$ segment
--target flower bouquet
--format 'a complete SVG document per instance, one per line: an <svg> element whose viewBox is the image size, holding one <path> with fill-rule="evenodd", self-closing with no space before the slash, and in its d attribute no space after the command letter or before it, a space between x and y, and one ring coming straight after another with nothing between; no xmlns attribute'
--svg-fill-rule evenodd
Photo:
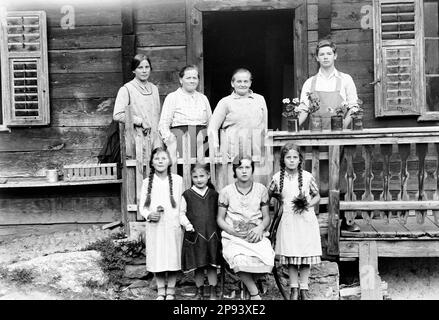
<svg viewBox="0 0 439 320"><path fill-rule="evenodd" d="M295 132L297 132L299 129L298 117L300 113L298 107L300 104L299 98L295 98L291 100L289 98L285 98L282 100L283 108L282 116L286 118L287 120L288 127L288 131Z"/></svg>
<svg viewBox="0 0 439 320"><path fill-rule="evenodd" d="M363 102L361 99L357 99L357 104L350 107L350 115L352 118L352 129L355 130L362 130L363 128L362 118L363 118L364 109L362 108Z"/></svg>
<svg viewBox="0 0 439 320"><path fill-rule="evenodd" d="M348 106L347 102L342 102L341 104L333 108L329 107L328 111L334 114L331 118L331 129L334 130L342 130L343 128L343 119L348 110Z"/></svg>
<svg viewBox="0 0 439 320"><path fill-rule="evenodd" d="M292 202L293 212L296 213L301 214L307 209L309 204L307 199L305 195L302 193L301 193L296 197L292 200Z"/></svg>
<svg viewBox="0 0 439 320"><path fill-rule="evenodd" d="M313 92L307 92L307 96L309 101L309 106L307 112L309 113L310 117L310 130L313 131L321 131L322 129L322 121L321 116L315 114L320 108L320 100L317 94Z"/></svg>

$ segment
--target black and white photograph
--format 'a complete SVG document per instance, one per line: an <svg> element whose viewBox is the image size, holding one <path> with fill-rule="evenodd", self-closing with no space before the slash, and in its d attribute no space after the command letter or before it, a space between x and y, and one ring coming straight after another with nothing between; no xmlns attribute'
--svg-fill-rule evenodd
<svg viewBox="0 0 439 320"><path fill-rule="evenodd" d="M144 310L163 310L163 318L276 318L286 316L280 312L300 306L311 316L315 300L348 306L352 300L439 300L439 0L0 0L0 300L138 301Z"/></svg>

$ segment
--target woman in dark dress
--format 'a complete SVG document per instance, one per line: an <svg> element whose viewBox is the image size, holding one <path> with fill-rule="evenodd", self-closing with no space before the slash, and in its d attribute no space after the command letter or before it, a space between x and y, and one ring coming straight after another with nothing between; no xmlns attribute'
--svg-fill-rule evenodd
<svg viewBox="0 0 439 320"><path fill-rule="evenodd" d="M210 183L210 174L208 165L200 164L196 164L192 169L191 174L193 185L183 193L182 201L180 209L181 219L181 223L185 228L182 253L182 270L186 272L194 271L195 282L197 288L196 299L203 299L204 291L204 273L206 269L209 285L210 300L216 299L217 274L217 269L220 265L220 254L221 244L220 235L216 221L218 209L218 194Z"/></svg>

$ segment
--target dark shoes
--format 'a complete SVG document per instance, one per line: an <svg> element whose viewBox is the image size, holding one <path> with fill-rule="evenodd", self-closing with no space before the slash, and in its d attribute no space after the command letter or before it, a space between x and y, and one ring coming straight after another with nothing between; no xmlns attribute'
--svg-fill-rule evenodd
<svg viewBox="0 0 439 320"><path fill-rule="evenodd" d="M303 300L310 300L309 290L307 289L300 289L300 299Z"/></svg>
<svg viewBox="0 0 439 320"><path fill-rule="evenodd" d="M299 300L299 288L291 288L290 295L290 300Z"/></svg>
<svg viewBox="0 0 439 320"><path fill-rule="evenodd" d="M196 292L194 299L197 300L203 300L204 298L204 286L200 286L202 287L197 287Z"/></svg>
<svg viewBox="0 0 439 320"><path fill-rule="evenodd" d="M346 223L343 223L341 227L342 230L352 232L360 232L360 227L355 223L351 225L347 225Z"/></svg>

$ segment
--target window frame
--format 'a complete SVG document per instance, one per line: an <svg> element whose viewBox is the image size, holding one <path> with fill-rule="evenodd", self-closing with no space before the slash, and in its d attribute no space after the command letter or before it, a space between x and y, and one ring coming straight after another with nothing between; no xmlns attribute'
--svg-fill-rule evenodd
<svg viewBox="0 0 439 320"><path fill-rule="evenodd" d="M10 131L10 127L15 127L46 126L50 124L50 100L49 96L48 63L47 28L46 12L41 10L29 11L7 11L5 7L0 7L0 31L2 35L2 44L0 54L1 82L2 94L2 106L1 110L3 123L0 123L0 131ZM14 111L12 99L14 95L13 90L11 67L12 63L18 60L36 60L37 66L37 77L38 114L37 118L29 119L19 117L11 115ZM7 43L8 39L7 20L8 16L38 16L39 22L39 50L27 52L10 52Z"/></svg>
<svg viewBox="0 0 439 320"><path fill-rule="evenodd" d="M424 86L423 88L424 92L423 97L424 95L424 102L421 106L421 114L418 118L418 121L439 121L439 111L429 111L429 106L427 105L426 92L426 88L427 76L425 70L425 63L426 59L425 52L425 35L424 10L424 0L421 1L421 20L423 21L420 21L422 29L422 35L421 33L422 41L422 56L420 56L425 58L421 60L424 67L423 72L423 76ZM438 18L439 20L439 16L438 14Z"/></svg>

